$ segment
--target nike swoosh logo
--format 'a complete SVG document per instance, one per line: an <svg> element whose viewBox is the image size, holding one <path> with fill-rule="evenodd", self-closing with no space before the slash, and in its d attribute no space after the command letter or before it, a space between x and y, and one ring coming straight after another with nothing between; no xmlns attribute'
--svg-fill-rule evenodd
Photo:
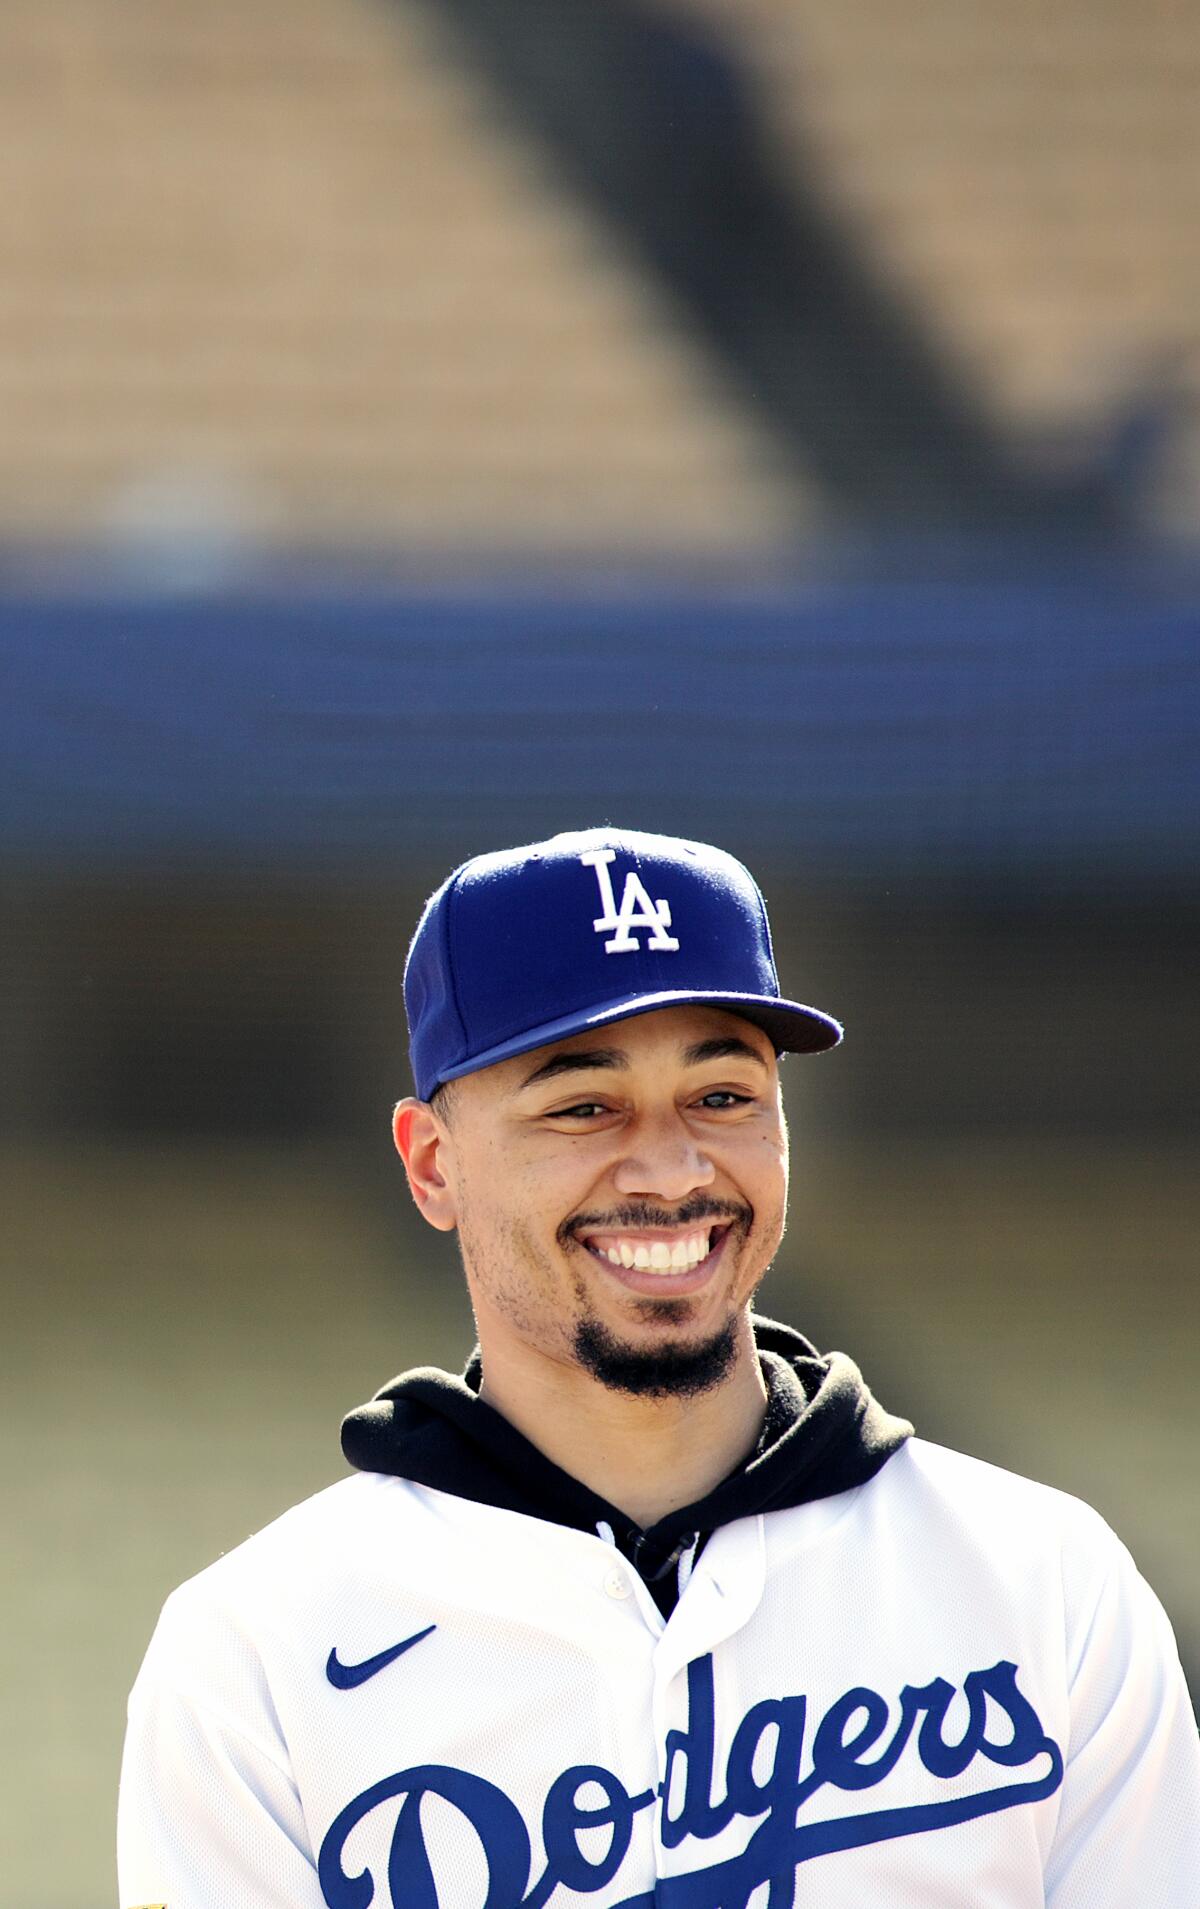
<svg viewBox="0 0 1200 1909"><path fill-rule="evenodd" d="M432 1624L393 1646L357 1664L345 1665L338 1659L336 1647L330 1651L325 1668L328 1682L339 1690L351 1690L363 1684L437 1629L436 1624Z"/></svg>

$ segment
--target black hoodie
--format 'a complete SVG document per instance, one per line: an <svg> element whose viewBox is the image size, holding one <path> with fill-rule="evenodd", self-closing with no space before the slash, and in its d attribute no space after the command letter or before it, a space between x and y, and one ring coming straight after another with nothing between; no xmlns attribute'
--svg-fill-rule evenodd
<svg viewBox="0 0 1200 1909"><path fill-rule="evenodd" d="M428 1366L404 1373L347 1416L342 1425L342 1451L357 1469L395 1475L470 1500L592 1532L607 1525L618 1547L644 1578L666 1616L679 1595L677 1564L686 1553L693 1559L712 1530L735 1519L829 1497L870 1480L912 1433L912 1425L887 1413L874 1399L853 1362L839 1351L822 1357L802 1335L770 1320L754 1318L754 1334L769 1400L762 1430L753 1452L701 1500L672 1512L646 1530L559 1467L478 1396L482 1368L477 1349L461 1378Z"/></svg>

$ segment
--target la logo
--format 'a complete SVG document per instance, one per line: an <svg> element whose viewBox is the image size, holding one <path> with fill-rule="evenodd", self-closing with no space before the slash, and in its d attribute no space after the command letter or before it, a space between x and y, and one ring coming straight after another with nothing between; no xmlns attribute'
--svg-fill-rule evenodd
<svg viewBox="0 0 1200 1909"><path fill-rule="evenodd" d="M604 944L605 953L618 953L638 950L641 945L633 930L648 931L647 948L663 951L679 950L680 942L666 932L671 924L670 905L665 899L653 901L636 871L626 873L619 909L616 902L609 866L617 857L613 849L597 849L580 855L581 864L595 869L604 913L593 921L594 932L612 935Z"/></svg>

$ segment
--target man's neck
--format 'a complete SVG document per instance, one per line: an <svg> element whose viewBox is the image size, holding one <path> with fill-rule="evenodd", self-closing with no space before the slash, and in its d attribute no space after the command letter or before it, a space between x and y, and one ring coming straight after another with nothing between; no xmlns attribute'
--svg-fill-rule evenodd
<svg viewBox="0 0 1200 1909"><path fill-rule="evenodd" d="M484 1348L481 1396L557 1465L646 1529L677 1508L702 1499L752 1451L765 1417L767 1394L747 1321L732 1368L718 1384L688 1397L644 1398L613 1390L576 1365L539 1357L531 1361Z"/></svg>

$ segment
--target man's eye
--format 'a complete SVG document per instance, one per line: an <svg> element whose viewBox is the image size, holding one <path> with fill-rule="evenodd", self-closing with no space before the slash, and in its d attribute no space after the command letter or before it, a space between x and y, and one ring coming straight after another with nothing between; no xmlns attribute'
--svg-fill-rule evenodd
<svg viewBox="0 0 1200 1909"><path fill-rule="evenodd" d="M585 1102L568 1107L553 1110L549 1117L561 1119L582 1119L593 1118L608 1111L601 1103Z"/></svg>
<svg viewBox="0 0 1200 1909"><path fill-rule="evenodd" d="M738 1094L731 1090L714 1090L702 1097L699 1104L712 1110L723 1110L749 1103L749 1096Z"/></svg>

